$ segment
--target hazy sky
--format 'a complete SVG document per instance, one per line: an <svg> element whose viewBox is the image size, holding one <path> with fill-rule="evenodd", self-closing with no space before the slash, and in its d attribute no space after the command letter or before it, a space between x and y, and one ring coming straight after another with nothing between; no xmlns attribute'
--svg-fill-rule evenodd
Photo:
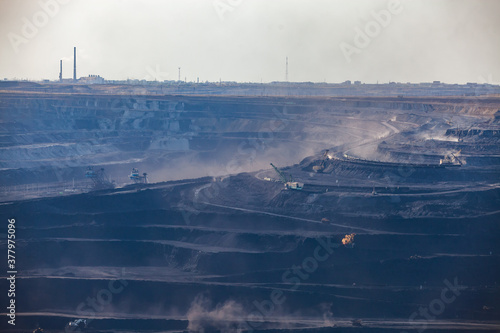
<svg viewBox="0 0 500 333"><path fill-rule="evenodd" d="M78 77L96 73L108 79L144 79L173 80L178 78L178 67L181 67L181 77L191 81L219 81L261 82L285 80L285 60L288 55L289 81L340 82L344 80L417 82L438 80L450 83L483 82L500 83L500 0L412 0L408 1L370 0L63 0L0 0L0 78L57 79L59 74L59 60L63 59L63 77L71 78L73 46L78 47Z"/></svg>

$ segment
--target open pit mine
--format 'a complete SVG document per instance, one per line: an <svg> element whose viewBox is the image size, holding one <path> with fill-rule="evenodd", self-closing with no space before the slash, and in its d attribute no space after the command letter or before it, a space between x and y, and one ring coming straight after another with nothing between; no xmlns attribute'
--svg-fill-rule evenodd
<svg viewBox="0 0 500 333"><path fill-rule="evenodd" d="M297 87L249 87L220 88L218 92L124 85L45 84L25 82L0 82L0 214L5 227L9 219L15 219L15 255L17 276L15 287L16 326L8 325L8 303L2 303L1 331L90 332L419 332L500 332L500 94L465 94L466 87L421 90L384 85L358 86L356 92L308 87L302 97ZM8 268L1 272L0 292L9 291ZM2 228L1 249L7 254L7 227Z"/></svg>

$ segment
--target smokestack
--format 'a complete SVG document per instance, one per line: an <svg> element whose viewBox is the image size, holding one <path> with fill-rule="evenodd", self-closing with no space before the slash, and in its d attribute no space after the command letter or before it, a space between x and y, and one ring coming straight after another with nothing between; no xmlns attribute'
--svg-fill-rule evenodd
<svg viewBox="0 0 500 333"><path fill-rule="evenodd" d="M61 83L62 81L62 60L60 60L60 70L59 79Z"/></svg>
<svg viewBox="0 0 500 333"><path fill-rule="evenodd" d="M73 80L75 81L77 80L76 71L76 47L74 47L74 67Z"/></svg>
<svg viewBox="0 0 500 333"><path fill-rule="evenodd" d="M286 57L286 72L285 81L288 82L288 57Z"/></svg>

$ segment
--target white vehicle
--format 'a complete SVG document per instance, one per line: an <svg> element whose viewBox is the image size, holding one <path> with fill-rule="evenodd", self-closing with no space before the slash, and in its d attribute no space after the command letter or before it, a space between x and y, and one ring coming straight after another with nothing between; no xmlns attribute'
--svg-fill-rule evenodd
<svg viewBox="0 0 500 333"><path fill-rule="evenodd" d="M85 319L77 319L68 323L68 327L70 328L77 329L75 328L83 329L87 327L87 320Z"/></svg>

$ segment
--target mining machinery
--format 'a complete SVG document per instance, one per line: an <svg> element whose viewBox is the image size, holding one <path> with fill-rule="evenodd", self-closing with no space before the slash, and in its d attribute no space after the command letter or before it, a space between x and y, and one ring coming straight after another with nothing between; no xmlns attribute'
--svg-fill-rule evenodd
<svg viewBox="0 0 500 333"><path fill-rule="evenodd" d="M465 164L465 161L463 160L459 157L461 152L461 150L457 151L459 152L454 152L456 153L450 152L449 154L445 155L443 159L440 159L440 165L447 166L461 166Z"/></svg>
<svg viewBox="0 0 500 333"><path fill-rule="evenodd" d="M84 176L92 181L92 187L94 190L111 189L115 187L114 181L110 181L108 176L107 175L104 170L104 168L100 168L100 169L96 171L92 166L89 166L86 171Z"/></svg>
<svg viewBox="0 0 500 333"><path fill-rule="evenodd" d="M81 331L86 329L87 327L87 320L85 319L76 319L76 320L69 322L66 327L69 329L73 330L77 330L77 329Z"/></svg>
<svg viewBox="0 0 500 333"><path fill-rule="evenodd" d="M352 325L352 326L359 327L363 326L362 321L359 319L355 319L351 321Z"/></svg>
<svg viewBox="0 0 500 333"><path fill-rule="evenodd" d="M148 182L147 173L143 173L141 176L137 168L133 168L131 173L129 176L129 178L135 182L136 184L139 183L147 184Z"/></svg>
<svg viewBox="0 0 500 333"><path fill-rule="evenodd" d="M287 175L287 174L280 170L272 163L269 164L274 168L274 169L279 176L281 181L284 185L286 189L298 190L302 190L304 184L302 183L293 181L293 179L291 175Z"/></svg>
<svg viewBox="0 0 500 333"><path fill-rule="evenodd" d="M456 156L454 153L450 153L458 164L461 165L463 165L464 164L462 160L462 158L461 160L458 156L460 155L461 151L460 149L460 151L456 153Z"/></svg>
<svg viewBox="0 0 500 333"><path fill-rule="evenodd" d="M270 163L270 164L277 173L279 175L281 182L285 184L285 183L290 182L292 181L292 177L288 178L288 175L280 170L272 163Z"/></svg>
<svg viewBox="0 0 500 333"><path fill-rule="evenodd" d="M325 168L325 164L328 159L330 158L328 154L329 152L328 148L323 155L322 158L322 159L319 165L317 165L313 166L313 171L317 172L323 170Z"/></svg>
<svg viewBox="0 0 500 333"><path fill-rule="evenodd" d="M342 244L347 247L352 248L353 248L355 244L354 243L354 236L357 235L353 233L351 234L346 234L344 238L342 240Z"/></svg>

